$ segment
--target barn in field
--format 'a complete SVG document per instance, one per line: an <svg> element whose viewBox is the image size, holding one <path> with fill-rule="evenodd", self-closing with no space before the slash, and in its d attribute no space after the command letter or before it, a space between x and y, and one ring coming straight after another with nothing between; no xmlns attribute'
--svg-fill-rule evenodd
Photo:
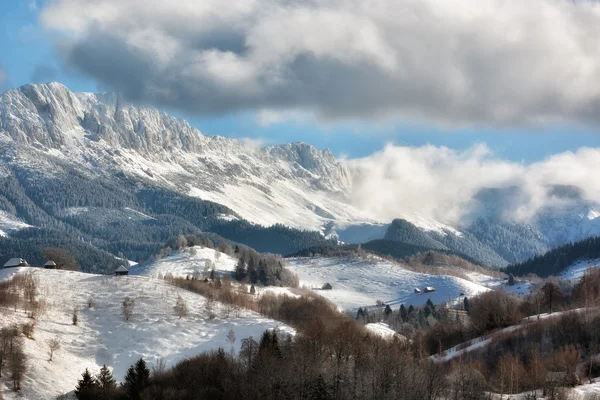
<svg viewBox="0 0 600 400"><path fill-rule="evenodd" d="M115 275L119 276L128 275L128 271L129 272L127 268L123 266L120 266L119 268L115 270Z"/></svg>
<svg viewBox="0 0 600 400"><path fill-rule="evenodd" d="M57 269L57 266L55 262L51 260L49 260L44 264L44 268L47 269Z"/></svg>
<svg viewBox="0 0 600 400"><path fill-rule="evenodd" d="M12 258L6 262L3 267L4 268L23 267L29 266L29 265L26 260L25 260L21 258Z"/></svg>

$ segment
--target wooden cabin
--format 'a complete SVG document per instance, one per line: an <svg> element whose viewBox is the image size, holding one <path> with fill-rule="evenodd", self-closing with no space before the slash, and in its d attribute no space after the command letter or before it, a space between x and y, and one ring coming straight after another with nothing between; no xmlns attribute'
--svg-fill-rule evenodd
<svg viewBox="0 0 600 400"><path fill-rule="evenodd" d="M128 275L128 271L129 272L127 268L123 266L120 266L119 268L115 270L115 275L118 276Z"/></svg>
<svg viewBox="0 0 600 400"><path fill-rule="evenodd" d="M47 269L57 269L57 265L54 261L50 260L44 264L44 268Z"/></svg>
<svg viewBox="0 0 600 400"><path fill-rule="evenodd" d="M434 292L437 290L433 287L427 287L424 289L424 293L429 293Z"/></svg>
<svg viewBox="0 0 600 400"><path fill-rule="evenodd" d="M322 290L332 290L332 285L330 283L326 283L322 286Z"/></svg>
<svg viewBox="0 0 600 400"><path fill-rule="evenodd" d="M30 266L29 265L26 260L25 260L21 258L12 258L6 262L3 267L4 268L24 267Z"/></svg>
<svg viewBox="0 0 600 400"><path fill-rule="evenodd" d="M415 288L414 291L415 294L421 294L421 290L419 288Z"/></svg>

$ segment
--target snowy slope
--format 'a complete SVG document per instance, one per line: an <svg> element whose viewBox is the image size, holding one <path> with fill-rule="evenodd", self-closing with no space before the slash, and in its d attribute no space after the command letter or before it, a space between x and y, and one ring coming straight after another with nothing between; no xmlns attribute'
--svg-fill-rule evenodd
<svg viewBox="0 0 600 400"><path fill-rule="evenodd" d="M585 273L589 268L600 268L600 259L594 259L592 260L582 260L572 265L565 270L560 276L566 279L576 281L580 279Z"/></svg>
<svg viewBox="0 0 600 400"><path fill-rule="evenodd" d="M73 390L79 377L86 367L95 373L103 363L113 369L117 380L122 380L128 366L141 357L151 364L158 357L163 357L169 367L180 360L220 346L229 351L232 345L225 339L231 328L236 335L235 351L239 351L241 339L249 336L258 337L267 329L278 328L286 332L293 332L289 327L251 312L243 311L239 318L232 316L228 319L221 319L218 305L216 318L210 321L203 316L204 297L175 288L164 281L138 276L119 277L94 275L68 271L19 268L20 271L32 271L40 280L40 294L50 306L48 312L37 319L33 340L25 339L25 349L29 359L29 368L23 386L23 396L17 396L1 385L5 399L48 399ZM119 305L126 295L137 300L131 322L123 322ZM0 325L4 326L14 322L22 323L29 322L22 311L2 310ZM190 311L188 316L178 319L172 308L179 294L184 298ZM48 362L46 339L57 337L63 347L54 356L54 362ZM76 327L71 324L71 314L74 307L79 309L79 323ZM14 273L14 269L0 270L0 279L5 279ZM92 298L95 304L93 308L87 308L87 298Z"/></svg>
<svg viewBox="0 0 600 400"><path fill-rule="evenodd" d="M0 237L8 236L11 232L29 227L31 226L6 213L0 210Z"/></svg>
<svg viewBox="0 0 600 400"><path fill-rule="evenodd" d="M179 277L183 278L203 273L208 262L214 266L215 271L221 274L233 271L238 261L237 259L217 250L199 246L193 246L180 251L173 251L171 255L161 260L139 264L130 268L130 274L135 275L143 275L151 277L156 277L160 274L165 275L170 274L174 277Z"/></svg>
<svg viewBox="0 0 600 400"><path fill-rule="evenodd" d="M288 259L287 265L290 270L299 276L301 286L307 286L315 289L321 295L327 298L343 310L353 310L363 306L372 306L379 300L391 305L424 305L429 298L435 303L448 302L450 297L455 301L460 298L461 293L469 297L488 290L485 286L474 282L452 276L423 274L405 269L399 264L394 263L374 257L368 259L356 258L351 259L335 258L306 258ZM418 288L422 289L429 286L435 287L437 292L425 294L415 294L413 289ZM319 290L326 283L331 283L333 290Z"/></svg>

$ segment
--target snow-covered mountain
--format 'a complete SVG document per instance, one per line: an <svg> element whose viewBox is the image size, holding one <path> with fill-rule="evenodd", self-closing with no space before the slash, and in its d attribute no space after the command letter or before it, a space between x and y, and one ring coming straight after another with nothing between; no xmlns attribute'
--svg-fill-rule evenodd
<svg viewBox="0 0 600 400"><path fill-rule="evenodd" d="M186 122L152 108L136 106L125 102L116 94L73 93L57 82L44 85L27 85L4 93L0 98L0 144L8 150L1 156L4 163L27 166L51 175L61 174L62 165L74 166L93 177L122 173L129 177L227 206L244 219L265 225L281 223L289 226L319 230L328 219L349 222L370 220L361 211L350 207L346 197L350 190L351 178L350 171L327 150L319 150L305 143L294 143L257 149L237 140L214 136L205 136Z"/></svg>
<svg viewBox="0 0 600 400"><path fill-rule="evenodd" d="M102 221L127 219L129 231L136 232L153 224L193 233L199 228L198 218L188 218L190 211L199 209L197 204L174 204L171 198L163 198L159 208L153 199L158 191L214 202L225 207L210 212L225 221L243 220L266 226L277 224L320 232L326 237L337 238L345 242L358 243L390 236L390 223L353 205L353 185L356 171L348 163L336 159L330 151L317 149L304 142L256 148L238 140L215 136L206 136L185 121L151 107L134 105L111 93L74 93L58 82L41 85L28 85L5 92L0 98L0 227L3 233L30 225L70 230L71 234L108 241L132 239L114 235L101 225ZM520 195L518 188L482 189L465 220L454 226L413 213L397 215L438 245L434 247L464 254L479 262L502 266L544 252L554 246L600 233L600 205L582 201L575 187L550 187L556 200L527 222L507 221L503 216ZM157 243L165 239L148 234L144 241ZM135 212L151 213L145 221ZM69 191L67 199L57 191ZM121 245L116 245L119 251L126 249ZM62 222L77 228L64 227ZM150 195L143 191L152 188Z"/></svg>

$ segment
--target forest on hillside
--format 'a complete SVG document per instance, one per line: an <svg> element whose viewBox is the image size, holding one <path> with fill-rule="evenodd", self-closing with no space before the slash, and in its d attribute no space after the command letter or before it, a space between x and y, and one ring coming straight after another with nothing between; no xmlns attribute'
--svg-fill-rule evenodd
<svg viewBox="0 0 600 400"><path fill-rule="evenodd" d="M524 262L510 265L505 269L506 273L512 274L516 276L523 276L529 274L535 274L541 277L558 276L573 264L581 260L590 260L600 258L600 237L593 237L574 243L569 243L551 250L542 255L532 257Z"/></svg>

